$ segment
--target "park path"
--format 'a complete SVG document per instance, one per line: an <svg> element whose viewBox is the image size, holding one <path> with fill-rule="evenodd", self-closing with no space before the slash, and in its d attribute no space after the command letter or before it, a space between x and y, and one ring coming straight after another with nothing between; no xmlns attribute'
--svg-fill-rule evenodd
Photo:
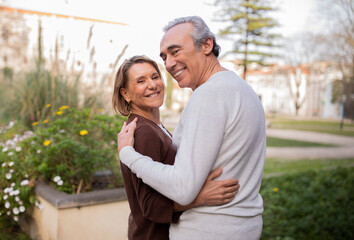
<svg viewBox="0 0 354 240"><path fill-rule="evenodd" d="M280 129L274 129L267 127L266 132L267 136L270 136L280 138L320 143L337 145L334 147L268 147L266 153L266 157L271 158L294 159L315 159L322 158L326 159L343 158L354 158L354 137L341 136L337 135L307 131ZM167 115L162 114L161 121L172 133L179 119L179 114L169 112Z"/></svg>
<svg viewBox="0 0 354 240"><path fill-rule="evenodd" d="M337 145L334 147L268 147L266 154L267 158L299 159L316 159L321 158L325 159L342 158L354 158L354 137L342 136L323 133L295 130L277 129L273 129L269 128L266 130L267 136L296 140L300 140L310 142L330 144Z"/></svg>

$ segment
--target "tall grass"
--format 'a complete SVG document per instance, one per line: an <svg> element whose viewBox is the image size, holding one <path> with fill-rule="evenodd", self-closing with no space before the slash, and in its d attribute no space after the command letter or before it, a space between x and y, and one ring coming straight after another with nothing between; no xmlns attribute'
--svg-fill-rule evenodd
<svg viewBox="0 0 354 240"><path fill-rule="evenodd" d="M0 74L0 123L15 119L22 121L25 126L31 127L32 123L48 118L57 112L59 107L66 105L78 109L91 108L93 113L98 109L103 108L106 104L108 95L103 92L108 88L102 88L101 84L92 87L82 81L84 66L79 70L75 70L73 61L72 66L68 68L69 51L65 60L59 60L58 53L58 45L57 41L55 46L54 55L49 61L43 58L42 49L42 35L41 24L39 23L37 55L33 62L35 63L30 70L9 74L9 67L4 67ZM117 59L117 63L124 53L125 48ZM50 68L45 68L45 62L49 62ZM107 74L106 78L112 76ZM102 79L103 82L108 79ZM89 39L93 36L89 35Z"/></svg>

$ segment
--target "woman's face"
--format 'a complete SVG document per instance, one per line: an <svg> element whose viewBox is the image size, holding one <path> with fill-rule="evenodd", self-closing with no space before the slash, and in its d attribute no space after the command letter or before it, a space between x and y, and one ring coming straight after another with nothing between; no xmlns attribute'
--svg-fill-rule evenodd
<svg viewBox="0 0 354 240"><path fill-rule="evenodd" d="M127 87L121 89L121 93L127 102L129 102L132 108L132 112L150 112L154 109L158 109L163 103L164 97L164 84L159 74L154 67L154 66L149 63L135 63L128 71L128 80Z"/></svg>

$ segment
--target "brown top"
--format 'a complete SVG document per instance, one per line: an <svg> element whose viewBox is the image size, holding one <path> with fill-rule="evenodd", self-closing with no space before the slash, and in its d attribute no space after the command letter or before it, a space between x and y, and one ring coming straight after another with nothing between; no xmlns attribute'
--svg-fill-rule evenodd
<svg viewBox="0 0 354 240"><path fill-rule="evenodd" d="M125 188L131 211L129 218L128 237L131 240L140 240L155 239L160 240L169 239L169 227L171 222L175 223L178 222L181 213L173 213L173 206L174 202L147 185L133 173L132 173L128 167L121 162L121 167ZM176 151L171 139L157 124L145 118L132 113L128 119L127 123L131 122L136 117L138 118L137 127L134 134L134 146L135 150L143 155L151 157L154 161L158 161L171 166L174 162Z"/></svg>

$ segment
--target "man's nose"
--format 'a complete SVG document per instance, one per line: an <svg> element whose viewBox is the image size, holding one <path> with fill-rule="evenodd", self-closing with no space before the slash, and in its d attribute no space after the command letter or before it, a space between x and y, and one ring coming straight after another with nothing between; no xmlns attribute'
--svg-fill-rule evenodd
<svg viewBox="0 0 354 240"><path fill-rule="evenodd" d="M174 58L172 57L167 57L165 61L165 66L167 71L170 72L171 72L176 64L176 62Z"/></svg>

